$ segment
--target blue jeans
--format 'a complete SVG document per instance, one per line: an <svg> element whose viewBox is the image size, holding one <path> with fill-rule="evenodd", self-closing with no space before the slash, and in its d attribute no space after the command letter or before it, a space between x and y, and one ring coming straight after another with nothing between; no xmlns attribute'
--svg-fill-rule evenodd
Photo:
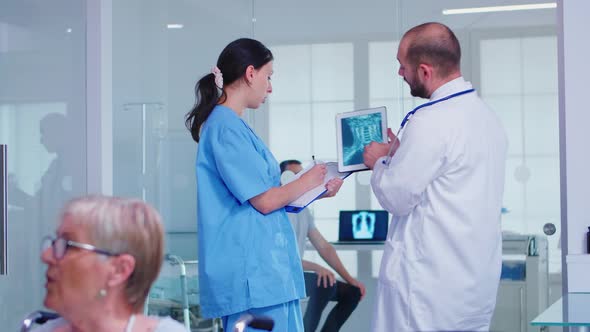
<svg viewBox="0 0 590 332"><path fill-rule="evenodd" d="M338 281L332 286L325 288L323 285L317 286L317 274L312 272L304 272L306 291L309 298L303 320L305 332L314 332L318 326L323 311L330 301L336 301L337 303L327 317L321 331L324 332L333 332L338 331L352 313L359 303L361 296L360 289L347 283Z"/></svg>

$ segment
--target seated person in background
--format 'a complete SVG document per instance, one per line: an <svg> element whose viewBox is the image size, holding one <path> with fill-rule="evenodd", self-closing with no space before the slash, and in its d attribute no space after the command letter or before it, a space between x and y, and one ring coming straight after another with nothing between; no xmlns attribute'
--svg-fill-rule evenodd
<svg viewBox="0 0 590 332"><path fill-rule="evenodd" d="M355 309L365 293L365 286L356 279L351 276L343 265L334 248L321 234L316 228L310 210L306 208L297 214L287 213L297 238L300 255L302 258L305 248L306 238L308 238L320 255L346 282L336 280L334 274L329 270L317 264L302 259L306 290L309 297L303 320L305 332L314 332L318 325L323 311L329 301L336 301L337 303L326 318L322 331L338 331ZM280 163L282 181L302 170L301 162L297 160L287 160Z"/></svg>
<svg viewBox="0 0 590 332"><path fill-rule="evenodd" d="M63 209L55 237L46 237L43 248L41 259L47 265L44 306L57 312L61 317L39 327L34 331L56 331L105 332L119 331L187 332L183 325L169 318L149 317L142 313L151 285L158 276L163 259L164 242L163 237L163 228L158 211L140 200L98 196L90 196L71 200Z"/></svg>

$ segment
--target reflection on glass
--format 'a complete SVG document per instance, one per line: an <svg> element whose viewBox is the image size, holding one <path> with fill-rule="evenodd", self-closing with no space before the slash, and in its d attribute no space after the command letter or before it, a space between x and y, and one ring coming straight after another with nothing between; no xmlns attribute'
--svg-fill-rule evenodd
<svg viewBox="0 0 590 332"><path fill-rule="evenodd" d="M0 84L0 143L8 145L8 253L9 275L0 278L0 326L2 331L17 331L21 319L33 310L42 309L44 270L39 257L40 242L43 235L54 231L56 216L63 203L72 197L86 193L86 1L68 0L45 2L26 2L15 0L0 1Z"/></svg>
<svg viewBox="0 0 590 332"><path fill-rule="evenodd" d="M55 218L62 204L69 199L74 197L75 193L81 193L81 181L78 167L75 162L78 156L68 143L71 138L64 135L69 128L68 119L65 114L57 112L50 112L42 117L39 123L39 135L38 135L40 144L49 156L54 155L50 160L40 179L34 185L32 192L30 187L31 177L24 174L19 175L26 181L21 185L18 180L19 176L15 173L9 173L8 191L9 203L14 209L21 209L36 216L29 216L34 220L42 217ZM24 149L28 145L21 145ZM26 183L29 183L28 189Z"/></svg>

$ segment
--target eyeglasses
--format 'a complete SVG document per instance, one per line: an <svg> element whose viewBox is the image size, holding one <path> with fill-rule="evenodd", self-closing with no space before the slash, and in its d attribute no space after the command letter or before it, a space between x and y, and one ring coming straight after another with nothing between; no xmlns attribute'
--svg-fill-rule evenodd
<svg viewBox="0 0 590 332"><path fill-rule="evenodd" d="M116 256L120 255L103 249L100 249L94 246L89 244L81 243L69 240L60 237L54 238L49 236L43 237L43 243L42 250L44 251L51 246L55 259L60 260L64 257L68 248L73 247L80 249L91 251L96 253L108 256Z"/></svg>

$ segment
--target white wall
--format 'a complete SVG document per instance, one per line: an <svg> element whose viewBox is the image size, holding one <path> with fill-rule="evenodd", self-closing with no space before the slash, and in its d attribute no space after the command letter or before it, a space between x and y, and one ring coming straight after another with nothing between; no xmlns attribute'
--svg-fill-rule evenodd
<svg viewBox="0 0 590 332"><path fill-rule="evenodd" d="M590 192L590 174L588 170L590 159L588 152L588 142L586 135L590 121L590 111L588 105L588 77L590 77L590 68L588 64L588 54L590 54L590 44L586 42L590 26L587 15L590 10L590 2L585 0L563 0L558 2L562 8L561 14L560 38L560 80L559 84L560 94L560 115L562 158L562 167L565 171L562 175L562 196L564 229L567 227L567 253L572 254L586 253L586 246L585 235L590 225L590 219L588 215L588 199Z"/></svg>
<svg viewBox="0 0 590 332"><path fill-rule="evenodd" d="M590 119L590 114L587 104L587 79L590 75L590 69L587 64L587 56L590 51L590 45L583 41L587 40L587 32L590 27L586 15L590 10L590 2L583 0L561 0L558 7L559 35L560 39L559 52L559 82L561 170L562 236L562 265L564 285L564 293L571 289L567 283L569 270L566 263L566 255L586 253L586 244L585 235L590 225L587 210L587 200L589 195L590 175L587 170L590 159L585 135ZM589 265L578 269L590 270Z"/></svg>

